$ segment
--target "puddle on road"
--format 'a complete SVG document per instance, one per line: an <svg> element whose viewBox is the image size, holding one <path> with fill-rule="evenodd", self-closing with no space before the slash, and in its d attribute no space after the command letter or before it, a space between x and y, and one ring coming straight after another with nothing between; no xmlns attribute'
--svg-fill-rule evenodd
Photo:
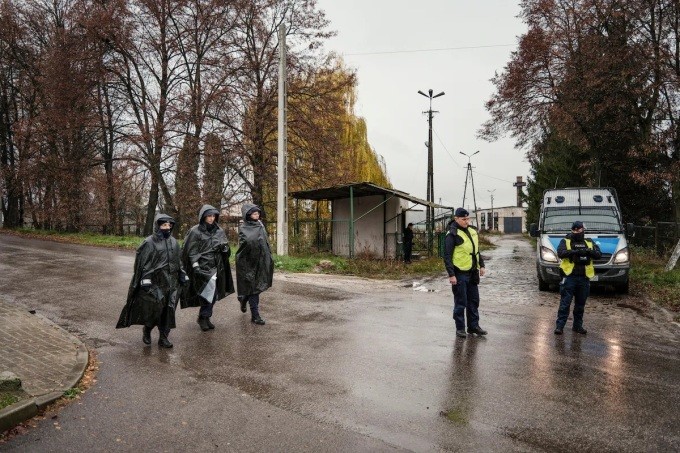
<svg viewBox="0 0 680 453"><path fill-rule="evenodd" d="M339 291L334 289L321 286L316 286L291 282L282 282L279 288L277 288L281 293L295 296L300 298L311 299L318 301L336 301L349 299L351 295L343 291Z"/></svg>
<svg viewBox="0 0 680 453"><path fill-rule="evenodd" d="M330 313L322 312L315 312L296 316L292 319L299 322L312 322L316 323L323 322L334 322L338 320L338 318Z"/></svg>

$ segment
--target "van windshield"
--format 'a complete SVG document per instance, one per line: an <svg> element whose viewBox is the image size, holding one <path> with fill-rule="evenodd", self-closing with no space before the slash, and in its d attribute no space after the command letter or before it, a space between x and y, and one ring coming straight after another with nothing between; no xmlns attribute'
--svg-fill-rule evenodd
<svg viewBox="0 0 680 453"><path fill-rule="evenodd" d="M622 230L617 213L614 209L604 208L573 207L567 208L547 209L543 215L543 230L546 232L567 232L571 230L571 226L575 220L579 220L583 222L587 232L596 233L620 233Z"/></svg>

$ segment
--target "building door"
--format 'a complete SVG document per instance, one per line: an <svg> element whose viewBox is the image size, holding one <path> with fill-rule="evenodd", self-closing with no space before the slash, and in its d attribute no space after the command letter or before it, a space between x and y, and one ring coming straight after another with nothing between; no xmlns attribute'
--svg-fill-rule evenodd
<svg viewBox="0 0 680 453"><path fill-rule="evenodd" d="M522 233L522 217L504 217L504 233L508 234L515 233Z"/></svg>

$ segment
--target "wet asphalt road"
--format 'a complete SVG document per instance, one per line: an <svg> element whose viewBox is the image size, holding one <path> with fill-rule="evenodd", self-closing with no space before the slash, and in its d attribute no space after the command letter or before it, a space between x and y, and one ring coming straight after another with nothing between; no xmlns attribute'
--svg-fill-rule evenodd
<svg viewBox="0 0 680 453"><path fill-rule="evenodd" d="M384 282L350 278L278 273L274 288L263 295L261 305L267 326L253 326L232 295L216 304L214 319L216 330L204 333L195 324L196 310L177 310L177 327L170 336L176 347L167 351L141 343L141 328L113 329L124 302L134 258L134 253L52 243L0 235L0 294L8 300L36 310L76 334L96 353L100 363L96 384L77 401L28 432L0 446L0 451L273 451L575 451L680 451L680 328L654 313L631 310L631 297L598 291L588 300L585 317L586 337L567 331L560 338L552 334L558 294L538 292L531 246L519 237L502 237L496 250L486 253L489 275L481 281L481 325L490 332L487 338L456 339L451 315L452 297L446 277L422 283L429 291L414 291L409 282Z"/></svg>

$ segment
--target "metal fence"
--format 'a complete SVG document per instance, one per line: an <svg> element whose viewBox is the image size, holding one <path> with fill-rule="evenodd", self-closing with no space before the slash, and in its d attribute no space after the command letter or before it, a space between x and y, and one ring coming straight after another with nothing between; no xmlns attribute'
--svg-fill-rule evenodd
<svg viewBox="0 0 680 453"><path fill-rule="evenodd" d="M386 233L386 240L387 250L386 257L389 258L403 259L404 254L403 247L403 238L402 233ZM428 257L427 242L427 232L414 231L413 238L412 255L412 259L416 260L422 257Z"/></svg>
<svg viewBox="0 0 680 453"><path fill-rule="evenodd" d="M348 244L349 232L348 221L342 220L316 219L312 220L298 220L289 222L289 253L334 253L339 254L344 250L339 250L338 247L342 248L344 244ZM265 222L269 242L271 247L274 252L277 246L277 221ZM221 225L226 229L230 242L238 243L238 226L241 220L234 220Z"/></svg>
<svg viewBox="0 0 680 453"><path fill-rule="evenodd" d="M634 236L630 238L629 242L633 245L645 248L654 249L659 256L665 256L670 254L680 239L680 223L666 222L659 222L651 226L635 226L635 232Z"/></svg>

